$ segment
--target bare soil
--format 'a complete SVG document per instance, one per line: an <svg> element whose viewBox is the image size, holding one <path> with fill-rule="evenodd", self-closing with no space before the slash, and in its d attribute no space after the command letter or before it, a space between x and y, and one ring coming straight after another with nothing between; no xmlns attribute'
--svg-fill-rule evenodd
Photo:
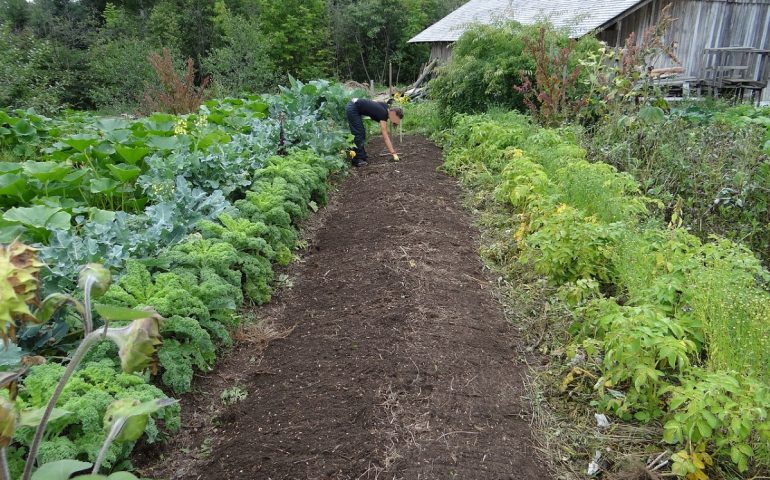
<svg viewBox="0 0 770 480"><path fill-rule="evenodd" d="M333 203L312 221L308 249L288 273L291 283L270 304L255 311L273 330L244 331L240 344L212 372L196 381L196 391L182 399L185 430L164 447L145 448L138 461L147 477L182 479L550 479L531 442L531 408L524 387L523 343L518 332L506 321L478 255L478 233L461 204L461 191L454 180L438 171L442 151L421 136L407 136L400 147L402 161L397 163L375 155L384 149L379 138L370 142L370 165L355 170L343 181ZM221 391L234 386L249 394L244 400L225 407L220 399ZM264 348L265 339L284 336Z"/></svg>

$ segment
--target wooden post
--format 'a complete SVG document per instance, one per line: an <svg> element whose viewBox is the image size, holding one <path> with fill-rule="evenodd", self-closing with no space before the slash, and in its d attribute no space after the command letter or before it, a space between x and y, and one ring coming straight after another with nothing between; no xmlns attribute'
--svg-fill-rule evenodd
<svg viewBox="0 0 770 480"><path fill-rule="evenodd" d="M393 75L392 68L392 62L389 62L389 96L392 97L393 95L393 80L392 73Z"/></svg>
<svg viewBox="0 0 770 480"><path fill-rule="evenodd" d="M370 96L372 96L373 97L375 95L374 80L371 80L370 78Z"/></svg>

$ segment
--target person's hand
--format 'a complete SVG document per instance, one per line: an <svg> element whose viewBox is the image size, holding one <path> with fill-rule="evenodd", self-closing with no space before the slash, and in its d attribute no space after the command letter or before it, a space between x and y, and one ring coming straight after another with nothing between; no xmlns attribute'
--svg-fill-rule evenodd
<svg viewBox="0 0 770 480"><path fill-rule="evenodd" d="M394 153L392 156L393 160L397 162L401 160L400 159L398 154Z"/></svg>

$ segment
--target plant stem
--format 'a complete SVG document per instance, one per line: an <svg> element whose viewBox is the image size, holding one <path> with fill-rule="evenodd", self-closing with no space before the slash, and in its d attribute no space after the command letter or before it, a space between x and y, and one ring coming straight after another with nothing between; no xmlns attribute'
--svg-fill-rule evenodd
<svg viewBox="0 0 770 480"><path fill-rule="evenodd" d="M12 480L11 477L9 467L7 460L7 449L4 447L0 449L0 480Z"/></svg>
<svg viewBox="0 0 770 480"><path fill-rule="evenodd" d="M125 417L120 417L114 422L107 437L104 442L93 467L92 474L94 475L98 474L102 464L110 447L125 425L127 418Z"/></svg>
<svg viewBox="0 0 770 480"><path fill-rule="evenodd" d="M84 288L84 309L85 331L86 335L90 334L93 330L93 325L90 296L92 288L96 280L93 275L89 275L87 279Z"/></svg>
<svg viewBox="0 0 770 480"><path fill-rule="evenodd" d="M54 392L47 405L30 447L22 478L22 480L30 480L34 463L49 420L55 406L67 382L90 348L103 337L103 333L101 332L92 332L85 336L83 340L75 352L70 362L56 387Z"/></svg>

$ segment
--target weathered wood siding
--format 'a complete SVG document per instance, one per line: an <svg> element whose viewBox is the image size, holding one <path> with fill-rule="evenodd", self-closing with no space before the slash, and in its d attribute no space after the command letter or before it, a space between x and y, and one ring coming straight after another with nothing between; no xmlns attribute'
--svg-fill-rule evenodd
<svg viewBox="0 0 770 480"><path fill-rule="evenodd" d="M430 58L429 63L435 59L439 59L439 63L443 64L447 62L451 56L452 50L452 43L448 42L432 42L431 47Z"/></svg>
<svg viewBox="0 0 770 480"><path fill-rule="evenodd" d="M678 19L667 36L667 43L675 45L674 51L686 71L685 76L699 77L705 68L703 50L707 48L742 46L770 49L770 0L651 0L625 17L610 25L599 33L599 38L611 45L624 44L626 38L635 31L638 38L644 31L657 22L661 9L671 3L671 15ZM677 65L667 57L656 60L655 67L668 67ZM770 87L763 91L762 101L766 102L770 101Z"/></svg>

